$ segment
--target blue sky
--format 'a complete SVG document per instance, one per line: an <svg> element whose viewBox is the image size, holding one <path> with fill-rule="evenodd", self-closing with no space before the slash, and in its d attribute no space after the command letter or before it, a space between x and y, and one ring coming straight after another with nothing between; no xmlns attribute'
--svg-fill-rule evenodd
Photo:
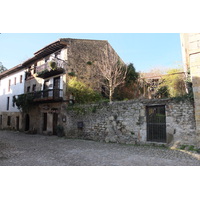
<svg viewBox="0 0 200 200"><path fill-rule="evenodd" d="M73 38L88 39L107 40L112 46L125 63L133 63L137 71L141 71L143 72L148 71L153 68L165 69L170 68L177 67L182 64L180 37L179 33L59 33L61 34L53 33L23 33L25 34L17 33L2 33L0 36L0 62L2 62L5 67L9 69L21 63L25 60L33 56L34 52L42 48L50 43L55 41L60 38Z"/></svg>

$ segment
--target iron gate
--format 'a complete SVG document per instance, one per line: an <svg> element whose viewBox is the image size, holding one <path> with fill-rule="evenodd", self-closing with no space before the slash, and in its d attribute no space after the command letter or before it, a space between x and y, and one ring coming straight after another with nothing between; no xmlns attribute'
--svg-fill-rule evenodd
<svg viewBox="0 0 200 200"><path fill-rule="evenodd" d="M158 142L166 142L166 122L165 107L164 105L160 105L158 106L148 106L147 109L147 141Z"/></svg>

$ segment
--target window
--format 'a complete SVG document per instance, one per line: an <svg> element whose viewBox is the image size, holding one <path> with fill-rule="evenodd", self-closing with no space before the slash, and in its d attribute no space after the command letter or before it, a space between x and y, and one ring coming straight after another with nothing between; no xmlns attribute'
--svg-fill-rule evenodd
<svg viewBox="0 0 200 200"><path fill-rule="evenodd" d="M45 80L43 87L44 92L43 93L43 97L49 97L49 89L48 91L49 87L49 80Z"/></svg>
<svg viewBox="0 0 200 200"><path fill-rule="evenodd" d="M11 80L9 78L8 88L8 92L10 92L11 84Z"/></svg>
<svg viewBox="0 0 200 200"><path fill-rule="evenodd" d="M7 97L7 110L9 110L9 103L10 99L11 98Z"/></svg>
<svg viewBox="0 0 200 200"><path fill-rule="evenodd" d="M49 56L48 56L44 58L45 63L49 61Z"/></svg>
<svg viewBox="0 0 200 200"><path fill-rule="evenodd" d="M15 107L15 103L14 102L15 96L13 96L13 107Z"/></svg>
<svg viewBox="0 0 200 200"><path fill-rule="evenodd" d="M47 113L43 113L43 131L46 131L47 129Z"/></svg>
<svg viewBox="0 0 200 200"><path fill-rule="evenodd" d="M32 92L35 92L36 90L36 85L35 83L32 87Z"/></svg>
<svg viewBox="0 0 200 200"><path fill-rule="evenodd" d="M30 91L30 86L28 86L27 89L27 93L31 92Z"/></svg>
<svg viewBox="0 0 200 200"><path fill-rule="evenodd" d="M33 73L35 74L36 72L37 63L38 62L34 63L34 69Z"/></svg>
<svg viewBox="0 0 200 200"><path fill-rule="evenodd" d="M1 114L0 117L0 125L2 125L3 118Z"/></svg>
<svg viewBox="0 0 200 200"><path fill-rule="evenodd" d="M14 77L14 85L16 85L16 77Z"/></svg>
<svg viewBox="0 0 200 200"><path fill-rule="evenodd" d="M23 76L21 74L20 76L20 83L22 83L22 80Z"/></svg>
<svg viewBox="0 0 200 200"><path fill-rule="evenodd" d="M7 126L11 126L11 116L8 116L7 119Z"/></svg>
<svg viewBox="0 0 200 200"><path fill-rule="evenodd" d="M44 90L48 90L49 88L49 80L45 80L44 83L43 88Z"/></svg>
<svg viewBox="0 0 200 200"><path fill-rule="evenodd" d="M61 51L57 51L56 53L55 51L55 58L60 58Z"/></svg>

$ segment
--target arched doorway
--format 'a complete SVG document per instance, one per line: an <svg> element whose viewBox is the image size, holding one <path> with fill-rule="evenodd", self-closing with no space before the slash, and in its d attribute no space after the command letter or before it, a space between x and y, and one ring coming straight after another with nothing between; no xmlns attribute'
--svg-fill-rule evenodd
<svg viewBox="0 0 200 200"><path fill-rule="evenodd" d="M29 126L30 120L29 114L26 114L25 117L25 131L28 131L29 130Z"/></svg>

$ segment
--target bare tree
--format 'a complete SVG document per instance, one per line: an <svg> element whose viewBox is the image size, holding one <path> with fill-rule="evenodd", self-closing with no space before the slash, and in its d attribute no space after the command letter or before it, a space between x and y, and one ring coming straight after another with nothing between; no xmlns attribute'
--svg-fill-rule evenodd
<svg viewBox="0 0 200 200"><path fill-rule="evenodd" d="M99 64L99 69L101 73L101 74L105 80L105 86L109 92L109 99L111 103L114 91L118 86L124 84L127 72L127 66L123 64L119 59L116 63L116 61L110 61L109 63L101 65L101 67Z"/></svg>

